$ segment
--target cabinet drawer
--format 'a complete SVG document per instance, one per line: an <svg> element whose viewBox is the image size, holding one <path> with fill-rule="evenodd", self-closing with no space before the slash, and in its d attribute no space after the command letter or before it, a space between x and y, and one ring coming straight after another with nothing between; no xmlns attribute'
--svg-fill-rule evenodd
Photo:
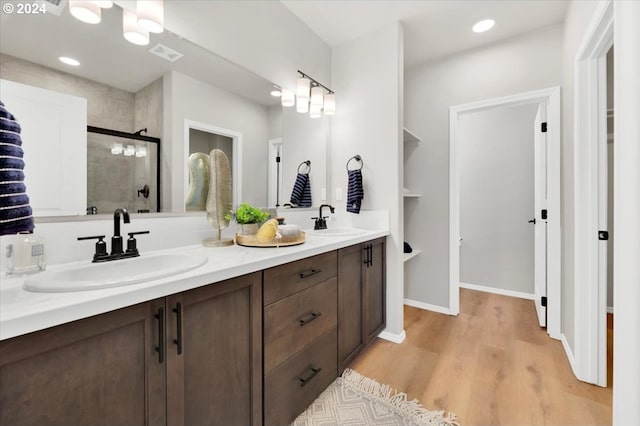
<svg viewBox="0 0 640 426"><path fill-rule="evenodd" d="M264 357L265 374L299 351L332 328L337 325L337 278L333 277L324 282L268 306L264 310L264 340L265 344Z"/></svg>
<svg viewBox="0 0 640 426"><path fill-rule="evenodd" d="M328 253L322 254L265 270L263 279L264 281L264 304L265 306L317 284L337 275L337 255L336 250Z"/></svg>
<svg viewBox="0 0 640 426"><path fill-rule="evenodd" d="M274 370L266 377L264 398L265 426L277 426L289 424L315 400L337 376L337 333L335 327L310 346Z"/></svg>

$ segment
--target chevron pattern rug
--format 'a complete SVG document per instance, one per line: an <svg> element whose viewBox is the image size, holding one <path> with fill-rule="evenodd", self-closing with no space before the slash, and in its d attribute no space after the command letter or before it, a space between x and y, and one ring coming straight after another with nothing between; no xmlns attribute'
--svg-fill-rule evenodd
<svg viewBox="0 0 640 426"><path fill-rule="evenodd" d="M439 426L460 426L455 415L441 411L436 412L427 410L416 400L408 401L406 393L400 393L386 385L381 384L372 379L363 376L351 369L346 369L342 376L336 379L290 426L363 426L367 425L396 426L432 425Z"/></svg>

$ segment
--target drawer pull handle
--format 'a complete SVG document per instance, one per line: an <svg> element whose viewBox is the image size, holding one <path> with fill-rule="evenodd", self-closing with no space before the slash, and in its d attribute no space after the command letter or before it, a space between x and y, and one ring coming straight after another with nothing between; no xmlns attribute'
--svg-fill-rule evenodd
<svg viewBox="0 0 640 426"><path fill-rule="evenodd" d="M316 313L314 312L308 317L304 319L300 319L299 322L300 322L300 326L304 326L304 325L308 324L322 315L321 311Z"/></svg>
<svg viewBox="0 0 640 426"><path fill-rule="evenodd" d="M319 269L311 269L310 271L306 272L302 272L299 274L301 279L303 279L317 274L321 272L323 272Z"/></svg>
<svg viewBox="0 0 640 426"><path fill-rule="evenodd" d="M182 308L181 303L177 303L175 309L174 307L173 311L176 315L177 339L174 339L173 342L177 347L177 353L178 355L182 354L182 341L183 343L182 334Z"/></svg>
<svg viewBox="0 0 640 426"><path fill-rule="evenodd" d="M158 320L158 345L155 349L158 353L158 361L161 365L164 361L165 353L165 332L164 328L165 324L164 323L165 319L164 314L164 309L159 307L158 312L154 317Z"/></svg>
<svg viewBox="0 0 640 426"><path fill-rule="evenodd" d="M300 377L299 379L301 383L301 387L303 387L307 384L318 374L322 371L322 368L316 368L318 369L311 368L312 373L307 377L304 378Z"/></svg>

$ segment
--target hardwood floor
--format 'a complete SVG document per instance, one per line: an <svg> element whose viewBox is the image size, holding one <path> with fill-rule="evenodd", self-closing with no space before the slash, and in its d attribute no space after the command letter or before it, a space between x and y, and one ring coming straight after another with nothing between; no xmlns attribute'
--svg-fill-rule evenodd
<svg viewBox="0 0 640 426"><path fill-rule="evenodd" d="M560 341L553 340L538 325L533 301L462 289L460 296L460 315L455 317L404 306L406 341L399 345L378 339L349 366L365 375L406 393L411 399L416 398L428 409L456 412L461 425L610 425L612 421L612 386L603 388L578 381L574 376Z"/></svg>

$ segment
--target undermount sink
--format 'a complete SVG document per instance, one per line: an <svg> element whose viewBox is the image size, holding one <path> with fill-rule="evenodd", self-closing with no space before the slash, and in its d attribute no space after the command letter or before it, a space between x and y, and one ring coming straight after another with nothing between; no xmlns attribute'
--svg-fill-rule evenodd
<svg viewBox="0 0 640 426"><path fill-rule="evenodd" d="M74 292L124 286L159 279L186 272L204 265L209 259L205 256L201 255L179 253L177 254L163 254L151 255L102 263L94 263L87 265L83 265L56 271L49 271L29 277L25 280L23 286L25 290L36 292Z"/></svg>
<svg viewBox="0 0 640 426"><path fill-rule="evenodd" d="M354 236L362 234L367 230L355 228L339 227L337 228L331 228L320 230L310 230L306 232L312 235L332 237L345 236Z"/></svg>

